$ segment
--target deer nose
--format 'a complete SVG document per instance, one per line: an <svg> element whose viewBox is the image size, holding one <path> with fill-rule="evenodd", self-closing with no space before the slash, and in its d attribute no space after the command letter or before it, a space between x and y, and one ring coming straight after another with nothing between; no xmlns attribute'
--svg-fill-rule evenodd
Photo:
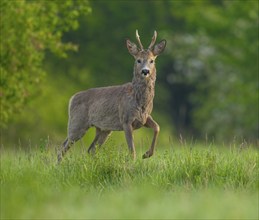
<svg viewBox="0 0 259 220"><path fill-rule="evenodd" d="M146 75L149 74L149 70L147 69L143 69L142 72L142 74Z"/></svg>

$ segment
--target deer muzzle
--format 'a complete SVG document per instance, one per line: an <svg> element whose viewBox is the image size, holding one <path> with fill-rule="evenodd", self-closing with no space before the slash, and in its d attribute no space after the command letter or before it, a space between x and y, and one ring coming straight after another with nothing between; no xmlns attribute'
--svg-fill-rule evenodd
<svg viewBox="0 0 259 220"><path fill-rule="evenodd" d="M142 70L141 74L145 76L146 76L151 73L150 72L148 69L147 69L142 69Z"/></svg>

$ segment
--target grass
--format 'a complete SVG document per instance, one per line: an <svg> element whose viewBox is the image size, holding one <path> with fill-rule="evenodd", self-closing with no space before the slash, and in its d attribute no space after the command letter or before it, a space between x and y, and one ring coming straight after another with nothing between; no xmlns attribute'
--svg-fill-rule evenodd
<svg viewBox="0 0 259 220"><path fill-rule="evenodd" d="M239 148L207 147L196 145L190 147L186 145L181 147L166 149L160 148L152 158L144 160L140 159L141 152L138 152L139 158L135 161L131 161L127 156L126 147L115 147L110 144L99 150L95 156L86 155L83 149L72 149L60 165L56 165L56 157L54 151L45 147L34 150L14 152L1 149L1 219L17 218L30 219L34 218L77 219L94 219L101 218L120 219L124 218L169 219L196 219L258 219L258 150L252 147Z"/></svg>

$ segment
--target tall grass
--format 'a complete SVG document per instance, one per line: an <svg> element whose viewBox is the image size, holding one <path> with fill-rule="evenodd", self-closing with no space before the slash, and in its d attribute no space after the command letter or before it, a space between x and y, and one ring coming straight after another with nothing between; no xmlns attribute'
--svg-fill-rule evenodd
<svg viewBox="0 0 259 220"><path fill-rule="evenodd" d="M99 150L95 156L86 155L85 150L73 150L67 154L61 164L57 165L54 151L44 147L34 151L27 151L13 152L2 150L1 155L1 218L132 218L251 218L258 218L258 151L252 147L242 148L228 148L206 147L195 145L191 147L185 146L177 148L160 149L152 158L144 160L138 158L135 162L128 158L125 146L115 147L110 144Z"/></svg>

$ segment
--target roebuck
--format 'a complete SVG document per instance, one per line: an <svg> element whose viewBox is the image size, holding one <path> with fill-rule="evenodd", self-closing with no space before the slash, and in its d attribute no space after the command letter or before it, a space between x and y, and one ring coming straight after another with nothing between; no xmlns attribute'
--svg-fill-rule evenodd
<svg viewBox="0 0 259 220"><path fill-rule="evenodd" d="M156 71L155 64L155 60L158 55L163 52L166 45L166 39L155 45L157 34L155 31L148 49L144 49L140 40L137 29L136 31L136 38L139 44L139 48L129 40L125 40L129 52L135 59L132 82L117 86L94 88L77 93L70 99L69 108L68 135L58 155L58 161L60 162L63 156L72 145L74 143L83 137L87 130L91 127L96 127L96 135L87 152L95 152L95 148L96 144L100 146L104 143L112 131L124 131L129 150L135 160L136 156L133 138L133 130L137 129L143 126L154 129L154 135L150 149L142 156L147 159L153 155L158 135L160 129L158 125L151 116L155 91Z"/></svg>

